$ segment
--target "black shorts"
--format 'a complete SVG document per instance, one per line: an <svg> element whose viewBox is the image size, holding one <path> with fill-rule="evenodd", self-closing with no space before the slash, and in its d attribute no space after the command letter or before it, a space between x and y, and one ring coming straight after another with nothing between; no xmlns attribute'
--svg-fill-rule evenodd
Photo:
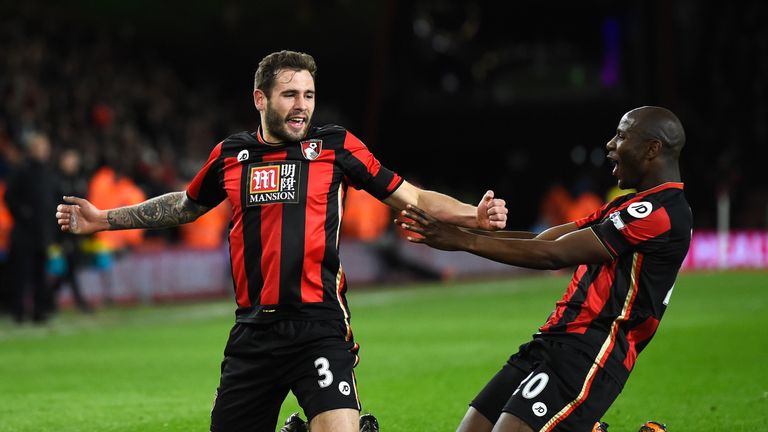
<svg viewBox="0 0 768 432"><path fill-rule="evenodd" d="M519 352L513 355L470 404L492 422L496 423L502 412L510 413L525 422L535 431L589 431L603 415L618 396L624 385L595 364L590 357L576 349L556 342L536 339L532 342L521 346Z"/></svg>
<svg viewBox="0 0 768 432"><path fill-rule="evenodd" d="M257 432L274 432L280 408L289 391L293 392L309 420L318 414L329 410L343 408L360 409L353 369L358 363L357 347L344 320L320 321L294 321L284 320L266 324L250 324L238 323L232 328L221 367L221 378L211 415L211 431L218 432L242 431Z"/></svg>

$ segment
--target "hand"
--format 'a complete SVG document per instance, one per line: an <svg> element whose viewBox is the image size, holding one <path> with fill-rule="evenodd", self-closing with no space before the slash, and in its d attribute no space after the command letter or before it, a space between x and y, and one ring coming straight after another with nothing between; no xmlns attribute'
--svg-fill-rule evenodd
<svg viewBox="0 0 768 432"><path fill-rule="evenodd" d="M60 204L57 206L56 219L62 231L77 234L89 234L110 228L106 222L106 217L101 210L97 208L87 200L81 198L64 196L64 201L71 204Z"/></svg>
<svg viewBox="0 0 768 432"><path fill-rule="evenodd" d="M499 230L505 228L507 219L508 210L503 199L494 199L494 192L490 190L485 193L485 194L477 207L477 222L478 228L485 230Z"/></svg>
<svg viewBox="0 0 768 432"><path fill-rule="evenodd" d="M424 243L434 248L448 251L459 250L466 233L458 229L456 226L441 222L437 220L419 208L411 205L407 205L407 209L401 212L401 217L394 221L404 229L420 235L418 236L407 236L408 240L414 243Z"/></svg>

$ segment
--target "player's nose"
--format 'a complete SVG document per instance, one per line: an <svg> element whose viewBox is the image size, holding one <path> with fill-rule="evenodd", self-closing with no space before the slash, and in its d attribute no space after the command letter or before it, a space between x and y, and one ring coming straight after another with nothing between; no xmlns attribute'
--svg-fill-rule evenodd
<svg viewBox="0 0 768 432"><path fill-rule="evenodd" d="M299 96L295 98L293 108L296 110L304 112L308 110L309 103L308 101L305 97Z"/></svg>

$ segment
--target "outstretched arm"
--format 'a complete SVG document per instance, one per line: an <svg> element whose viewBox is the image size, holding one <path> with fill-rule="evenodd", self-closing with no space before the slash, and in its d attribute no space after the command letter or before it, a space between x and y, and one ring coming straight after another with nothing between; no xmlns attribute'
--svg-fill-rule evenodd
<svg viewBox="0 0 768 432"><path fill-rule="evenodd" d="M572 222L552 227L538 234L532 232L522 231L490 231L467 228L462 228L463 231L476 235L502 239L528 239L551 240L555 240L564 235L577 230L578 228L575 223Z"/></svg>
<svg viewBox="0 0 768 432"><path fill-rule="evenodd" d="M495 198L492 191L488 191L476 207L461 202L447 195L437 192L419 189L405 180L396 191L383 201L397 210L403 210L409 205L424 209L431 214L438 220L463 227L487 230L496 230L505 228L507 217L507 211L504 200Z"/></svg>
<svg viewBox="0 0 768 432"><path fill-rule="evenodd" d="M58 205L56 215L58 223L63 231L79 234L89 234L97 231L130 229L137 228L164 228L178 225L193 221L211 209L193 202L187 196L185 191L170 193L153 198L136 205L114 209L102 210L97 208L87 200L75 197L64 197L64 201L68 203Z"/></svg>
<svg viewBox="0 0 768 432"><path fill-rule="evenodd" d="M583 229L569 232L554 239L533 238L529 239L511 238L498 238L474 234L437 220L419 208L410 207L401 214L414 222L399 221L402 227L419 235L407 237L411 242L424 243L435 248L445 250L463 250L495 261L518 266L537 269L558 269L579 264L586 264L610 261L613 257L591 229ZM561 225L561 230L567 230L569 225L575 228L575 224ZM550 236L555 235L558 231L551 231Z"/></svg>

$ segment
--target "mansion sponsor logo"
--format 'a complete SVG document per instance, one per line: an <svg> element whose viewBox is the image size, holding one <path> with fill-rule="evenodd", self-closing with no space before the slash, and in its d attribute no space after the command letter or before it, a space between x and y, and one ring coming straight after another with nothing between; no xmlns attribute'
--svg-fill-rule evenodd
<svg viewBox="0 0 768 432"><path fill-rule="evenodd" d="M248 166L249 180L246 202L247 207L253 206L277 203L299 203L299 189L301 169L301 164L297 161L277 161L252 164Z"/></svg>

